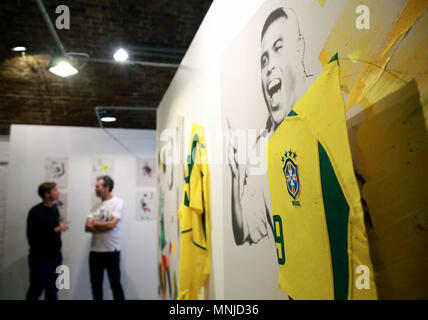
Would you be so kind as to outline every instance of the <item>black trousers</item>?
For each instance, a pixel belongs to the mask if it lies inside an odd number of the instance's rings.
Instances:
[[[30,286],[26,296],[26,300],[38,300],[43,292],[45,290],[45,300],[57,300],[57,295],[58,289],[56,285],[56,280],[58,275],[56,272],[56,268],[62,264],[62,255],[63,254],[59,253],[55,256],[50,257],[46,257],[30,253],[29,258],[30,280]]]
[[[94,300],[103,300],[103,282],[104,270],[107,269],[108,276],[113,294],[114,300],[124,300],[124,293],[120,281],[120,251],[108,252],[90,252],[89,260],[90,278],[91,282],[92,292]]]

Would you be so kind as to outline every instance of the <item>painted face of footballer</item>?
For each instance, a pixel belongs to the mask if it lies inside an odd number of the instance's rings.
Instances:
[[[290,21],[280,16],[269,26],[264,35],[261,44],[261,80],[263,92],[268,109],[274,123],[278,126],[290,112],[296,101],[296,83],[297,57],[296,53],[297,49],[297,30]]]

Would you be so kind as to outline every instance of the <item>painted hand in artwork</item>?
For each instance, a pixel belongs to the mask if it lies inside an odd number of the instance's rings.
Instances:
[[[229,122],[228,123],[228,147],[227,154],[229,166],[231,170],[232,175],[232,179],[237,179],[238,182],[239,180],[239,171],[238,162],[236,158],[237,156],[237,150],[234,145],[233,140],[233,138]]]
[[[245,234],[244,223],[242,213],[241,201],[240,196],[240,172],[238,163],[237,158],[237,150],[233,143],[232,135],[230,126],[228,121],[228,128],[229,126],[228,135],[228,147],[227,154],[228,158],[229,166],[231,170],[232,179],[231,184],[231,205],[232,227],[234,235],[235,243],[238,245],[242,245],[245,241],[246,236]]]

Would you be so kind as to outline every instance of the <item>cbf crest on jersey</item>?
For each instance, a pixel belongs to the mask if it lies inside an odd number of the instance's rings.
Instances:
[[[293,206],[300,206],[300,202],[295,199],[299,196],[300,187],[300,183],[298,171],[298,167],[295,162],[297,156],[296,152],[290,151],[286,151],[282,157],[282,161],[284,165],[283,167],[283,171],[286,182],[287,190],[290,196],[293,198],[292,202]]]

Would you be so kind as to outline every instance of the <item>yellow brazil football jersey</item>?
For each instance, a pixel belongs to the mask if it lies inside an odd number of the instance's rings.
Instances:
[[[273,134],[268,143],[268,174],[279,268],[279,285],[282,290],[294,299],[376,299],[377,295],[373,275],[359,191],[353,168],[347,133],[344,106],[339,83],[339,66],[337,58],[326,66],[320,75]]]
[[[179,274],[178,287],[178,300],[184,300],[190,299],[195,300],[200,290],[210,273],[210,257],[211,251],[210,242],[209,177],[207,158],[203,127],[197,125],[193,125],[191,135],[191,143],[187,157],[185,181],[182,200],[178,213],[179,224],[181,233],[180,242]]]

